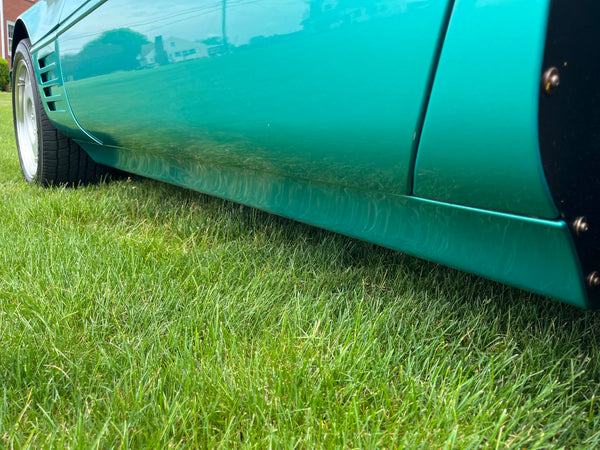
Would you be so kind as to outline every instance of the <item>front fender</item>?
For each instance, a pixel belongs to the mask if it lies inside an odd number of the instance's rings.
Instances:
[[[67,19],[77,10],[85,5],[90,0],[41,0],[26,11],[18,18],[15,28],[15,38],[12,45],[13,54],[19,41],[23,38],[28,37],[33,45],[57,29],[60,24]]]

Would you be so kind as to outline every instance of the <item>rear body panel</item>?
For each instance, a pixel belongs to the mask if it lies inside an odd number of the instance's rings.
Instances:
[[[423,135],[417,158],[414,193],[418,196],[463,205],[549,219],[557,218],[558,214],[545,181],[538,145],[537,120],[538,100],[549,0],[512,1],[496,2],[458,1],[453,12],[438,68],[424,125]]]

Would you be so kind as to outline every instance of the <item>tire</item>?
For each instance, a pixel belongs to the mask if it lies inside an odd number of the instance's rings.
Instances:
[[[22,39],[16,48],[13,60],[13,86],[12,93],[14,126],[21,168],[27,182],[45,186],[56,185],[76,185],[96,182],[108,175],[108,168],[94,162],[78,144],[58,131],[49,120],[41,100],[30,50],[31,46],[29,39]]]

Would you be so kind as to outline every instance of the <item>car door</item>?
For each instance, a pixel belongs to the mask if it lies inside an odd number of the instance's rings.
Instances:
[[[165,5],[164,1],[148,0],[141,3],[124,0],[109,0],[59,36],[60,60],[70,107],[81,128],[105,145],[123,150],[123,155],[149,154],[304,179],[366,190],[410,194],[416,147],[439,46],[449,15],[449,1],[432,0],[377,0],[366,2],[351,0],[261,0],[249,1],[185,0]]]

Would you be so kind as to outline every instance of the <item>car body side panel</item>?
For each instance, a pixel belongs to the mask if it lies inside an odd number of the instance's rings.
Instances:
[[[380,0],[372,2],[283,0],[259,0],[240,2],[185,0],[165,8],[163,0],[148,0],[141,4],[125,0],[110,0],[59,36],[60,59],[67,95],[75,117],[84,129],[107,145],[143,151],[165,156],[188,159],[376,191],[410,193],[416,137],[421,121],[438,47],[449,12],[449,1],[430,0],[410,1]]]
[[[42,72],[54,74],[39,89],[49,88],[46,108],[53,102],[55,111],[48,111],[50,119],[81,144],[97,162],[239,202],[370,241],[584,307],[589,306],[581,270],[567,225],[562,220],[548,220],[491,211],[514,209],[518,214],[554,218],[551,207],[539,199],[540,181],[520,180],[533,190],[519,190],[493,172],[498,159],[500,174],[506,168],[501,159],[488,152],[487,164],[476,164],[500,185],[493,193],[489,182],[477,174],[470,187],[476,190],[483,183],[476,202],[478,208],[453,205],[465,198],[451,194],[447,203],[411,196],[412,166],[432,73],[450,3],[427,1],[371,2],[381,6],[402,6],[396,11],[377,10],[361,23],[364,11],[321,9],[328,1],[309,3],[298,1],[252,1],[239,4],[244,10],[227,9],[228,2],[179,2],[197,9],[183,11],[153,20],[142,12],[165,6],[154,0],[135,5],[137,15],[109,5],[126,7],[126,0],[108,0],[80,24],[72,14],[63,28],[36,45],[38,82],[44,83]],[[245,21],[265,27],[269,20],[254,21],[264,5],[272,5],[276,17],[269,32],[243,31]],[[276,29],[292,6],[307,7],[296,14],[297,31]],[[205,34],[191,41],[176,33],[192,23]],[[467,171],[474,171],[475,150],[467,148],[463,162]],[[518,123],[505,131],[519,138],[532,138]],[[135,42],[139,35],[134,59],[119,42]],[[426,128],[420,143],[427,150],[434,128]],[[532,169],[531,145],[525,147],[524,166]],[[451,136],[456,132],[468,142],[463,128],[440,128]],[[489,144],[480,134],[472,137],[485,150]],[[536,1],[524,9],[544,9],[546,2]],[[452,173],[460,162],[445,164],[443,172]],[[503,147],[506,156],[521,158],[521,154]],[[476,2],[482,7],[513,2]],[[124,20],[118,29],[120,17],[138,17],[139,21]],[[459,87],[469,100],[469,85]],[[465,126],[464,118],[445,116]],[[417,170],[416,189],[424,179]],[[225,12],[226,19],[215,25],[216,18]],[[515,192],[528,195],[516,202]],[[529,178],[535,171],[527,170],[521,174]],[[443,97],[432,98],[432,108]],[[507,189],[509,201],[500,200]],[[203,57],[190,57],[193,49]],[[486,70],[475,65],[468,69]]]
[[[34,6],[23,13],[20,18],[26,26],[31,43],[34,45],[54,30],[66,19],[78,9],[91,0],[40,0]]]
[[[126,151],[82,142],[89,154],[101,163],[235,201],[389,247],[516,286],[581,307],[586,307],[587,295],[582,280],[581,272],[567,225],[561,221],[548,221],[462,207],[401,195],[389,195],[264,173],[202,164],[196,161],[159,157],[142,152]]]
[[[101,3],[101,2],[106,0],[61,0],[63,4],[60,14],[60,23],[62,23],[70,17],[74,13],[85,5],[90,3],[95,4]]]
[[[57,28],[59,24],[61,11],[63,6],[64,0],[41,0],[22,14],[19,19],[25,24],[29,38],[32,44],[36,43],[45,36]]]
[[[26,28],[32,46],[31,51],[34,64],[39,92],[48,117],[57,128],[66,135],[78,139],[99,143],[100,142],[84,130],[74,117],[64,87],[64,81],[60,64],[57,36],[59,32],[67,29],[106,0],[42,0],[25,12],[17,21]]]
[[[45,38],[32,49],[32,57],[36,71],[36,77],[41,99],[43,103],[49,118],[58,129],[66,135],[78,139],[83,139],[92,142],[99,142],[83,130],[74,118],[65,92],[58,57],[57,42],[51,35],[49,38]]]
[[[473,1],[457,0],[451,18],[434,82],[417,156],[414,191],[417,196],[452,203],[549,219],[558,218],[558,211],[551,197],[543,171],[538,142],[538,103],[549,6],[549,0],[535,0]]]

